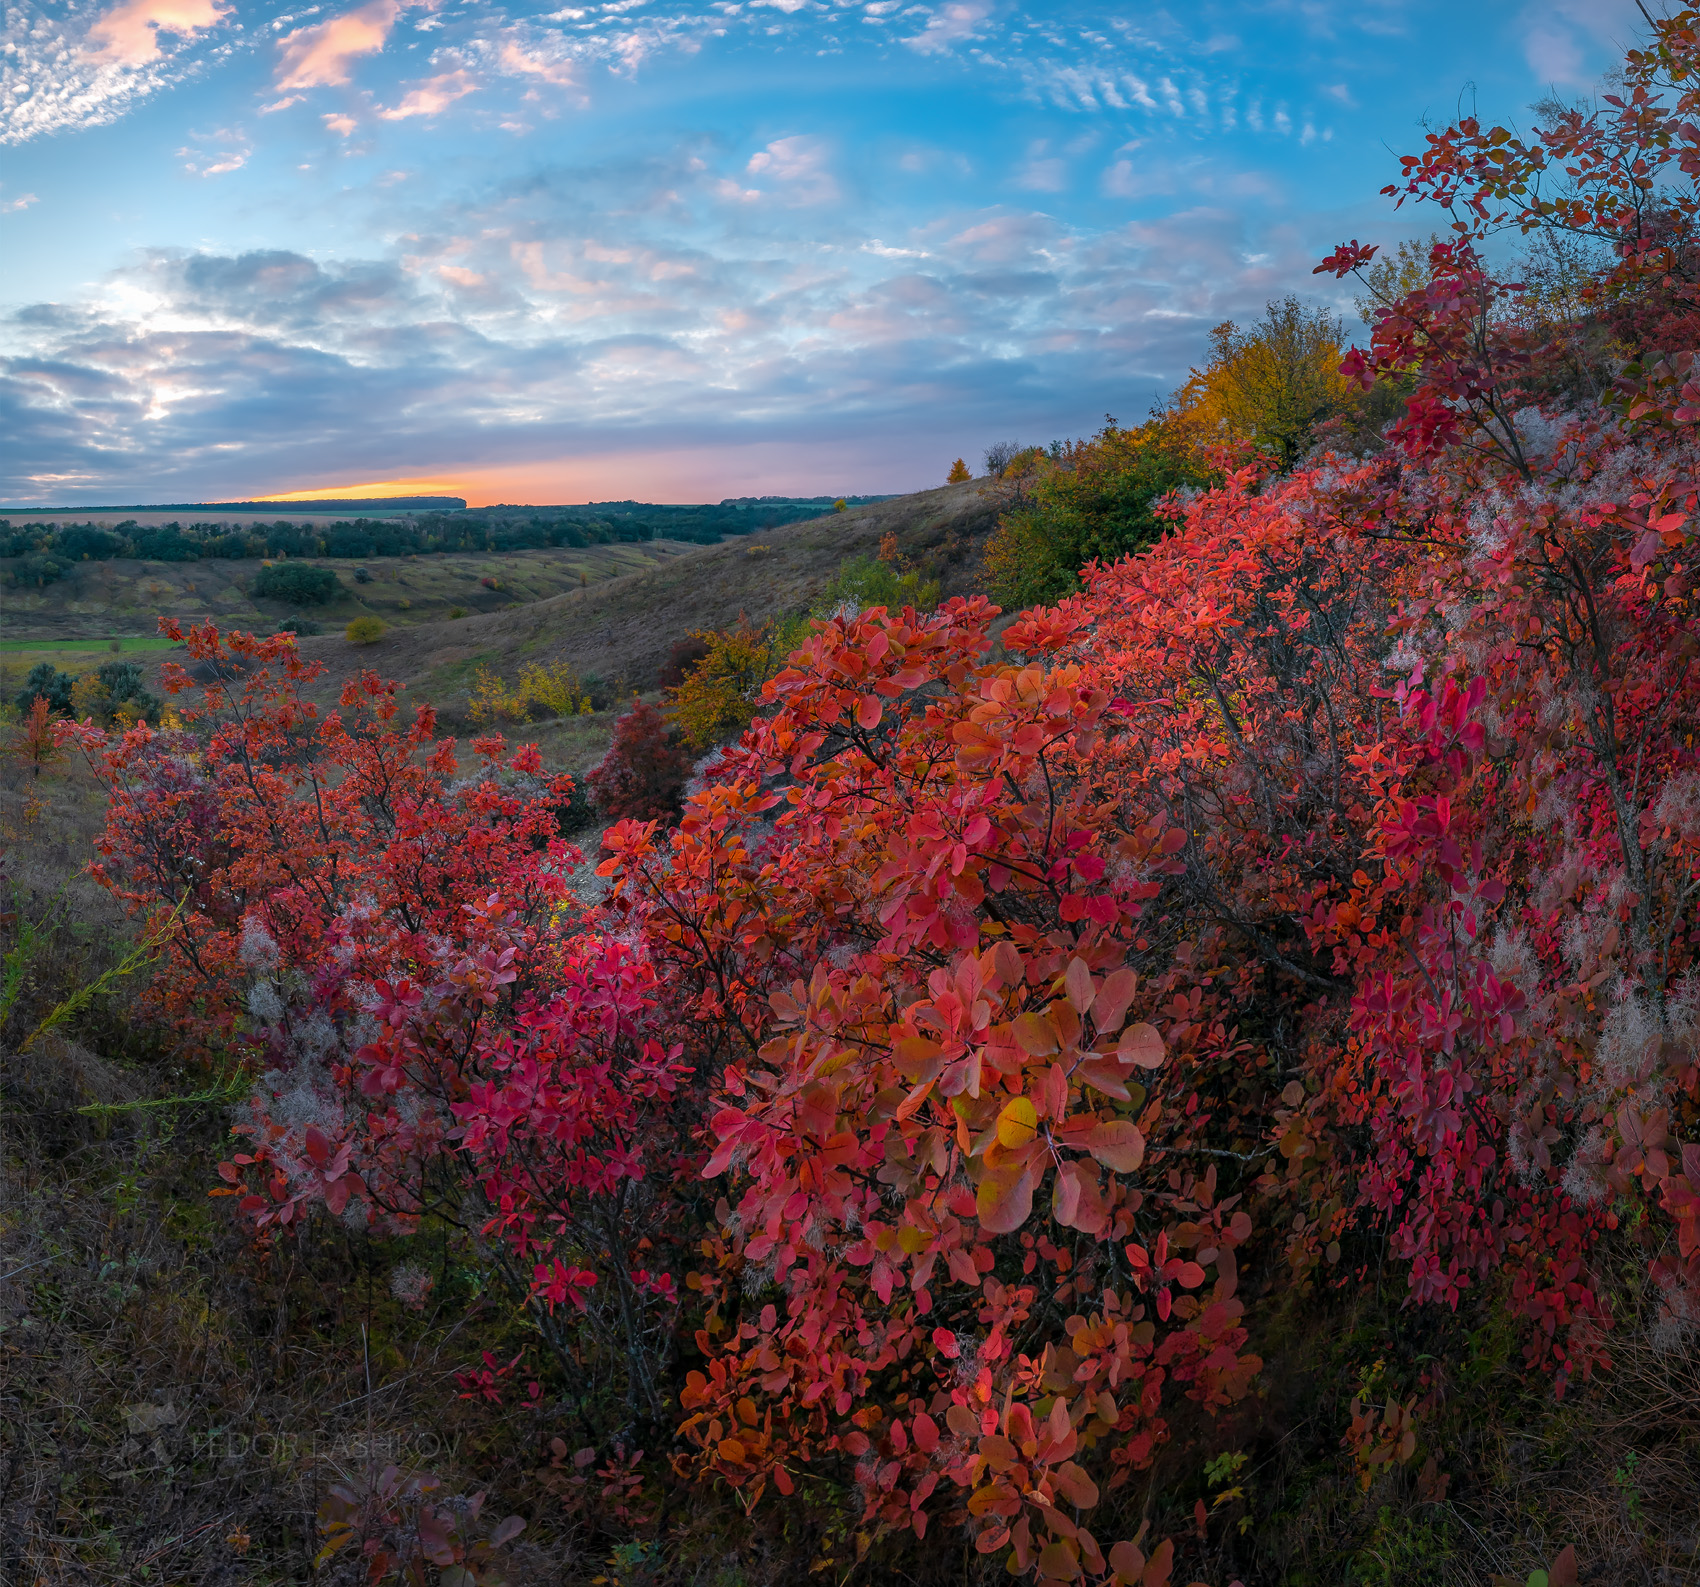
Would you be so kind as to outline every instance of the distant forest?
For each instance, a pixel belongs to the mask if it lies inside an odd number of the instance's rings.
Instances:
[[[42,585],[63,578],[78,562],[131,558],[153,561],[192,561],[211,558],[306,557],[360,558],[459,552],[500,552],[549,547],[577,547],[666,539],[706,544],[820,516],[838,509],[838,498],[739,498],[706,505],[663,505],[626,501],[557,507],[499,507],[312,525],[282,519],[272,524],[233,525],[219,520],[145,527],[130,519],[107,529],[96,524],[32,525],[0,519],[0,578],[11,586]],[[845,505],[857,505],[885,497],[845,498]]]

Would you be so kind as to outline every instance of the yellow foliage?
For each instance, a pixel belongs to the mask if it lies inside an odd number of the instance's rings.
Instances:
[[[345,638],[349,643],[364,645],[374,643],[388,630],[382,620],[374,616],[362,616],[353,619],[346,625]]]
[[[80,721],[93,717],[98,723],[104,723],[110,718],[112,708],[110,692],[95,673],[89,673],[77,678],[72,689],[72,716]]]
[[[952,465],[947,477],[947,483],[959,483],[968,481],[972,476],[965,460],[959,457]]]
[[[1307,449],[1318,426],[1353,409],[1360,399],[1359,388],[1340,374],[1343,328],[1327,311],[1308,309],[1291,296],[1268,304],[1264,317],[1245,332],[1229,320],[1211,332],[1211,355],[1203,371],[1196,369],[1171,403],[1169,418],[1202,443],[1241,441],[1273,453],[1282,468],[1291,467]]]
[[[522,668],[517,683],[511,686],[488,666],[480,666],[475,673],[468,712],[477,723],[511,722],[522,723],[530,720],[534,709],[546,715],[561,717],[592,713],[593,709],[588,692],[569,664],[561,662],[551,666],[533,662]]]
[[[521,672],[517,692],[523,698],[543,710],[560,717],[587,713],[591,709],[588,693],[569,664],[560,662],[551,667],[538,663],[528,664]]]
[[[529,703],[524,692],[512,688],[489,667],[481,665],[476,670],[470,698],[469,715],[479,724],[501,721],[520,723],[529,720]]]
[[[705,630],[692,635],[708,645],[708,653],[694,663],[675,692],[666,712],[691,747],[701,752],[741,731],[752,720],[766,681],[784,668],[789,653],[804,636],[806,619],[794,618],[757,626],[742,618],[737,626],[723,631]]]

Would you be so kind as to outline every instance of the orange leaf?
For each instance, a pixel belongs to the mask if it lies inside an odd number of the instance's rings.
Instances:
[[[931,1079],[915,1088],[896,1109],[895,1118],[900,1121],[910,1118],[919,1110],[932,1090],[935,1082]]]
[[[1146,1560],[1142,1551],[1129,1541],[1123,1540],[1114,1544],[1108,1552],[1108,1559],[1111,1567],[1124,1582],[1137,1583],[1144,1570]]]
[[[1094,1021],[1100,1034],[1109,1034],[1119,1029],[1138,986],[1138,975],[1129,968],[1123,967],[1111,973],[1100,988],[1093,1004]]]
[[[1084,1014],[1091,1008],[1095,995],[1090,972],[1084,961],[1077,957],[1070,961],[1064,980],[1066,994],[1071,1005],[1077,1013]]]
[[[1115,1172],[1130,1173],[1140,1168],[1145,1152],[1145,1138],[1136,1126],[1126,1120],[1107,1120],[1095,1126],[1085,1141],[1088,1150],[1095,1159]]]
[[[1096,1485],[1082,1468],[1073,1462],[1065,1462],[1056,1470],[1054,1478],[1058,1492],[1077,1508],[1086,1509],[1096,1505],[1099,1499],[1099,1491]]]
[[[1139,1022],[1129,1027],[1122,1035],[1118,1044],[1118,1053],[1125,1060],[1145,1069],[1159,1068],[1165,1059],[1165,1049],[1161,1036],[1150,1024]]]
[[[1012,1031],[1018,1044],[1031,1056],[1038,1057],[1047,1056],[1059,1051],[1059,1044],[1052,1023],[1042,1015],[1035,1012],[1028,1012],[1017,1017],[1012,1023]]]
[[[1121,1100],[1130,1100],[1131,1095],[1123,1078],[1120,1067],[1115,1060],[1107,1058],[1089,1058],[1082,1062],[1079,1071],[1081,1077],[1086,1083],[1102,1093]]]
[[[1071,1581],[1078,1579],[1081,1573],[1076,1551],[1067,1542],[1057,1541],[1049,1544],[1041,1550],[1038,1559],[1038,1569],[1043,1577],[1050,1580]]]
[[[989,1170],[978,1188],[976,1199],[977,1214],[982,1229],[993,1234],[1009,1233],[1023,1226],[1031,1212],[1034,1185],[1032,1174],[1026,1167]]]

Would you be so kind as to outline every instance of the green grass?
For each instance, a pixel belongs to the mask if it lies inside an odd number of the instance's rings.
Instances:
[[[83,638],[62,640],[30,639],[0,640],[0,653],[64,651],[100,651],[109,652],[115,643],[124,651],[160,650],[173,648],[176,642],[159,635],[135,636],[114,635],[100,638]]]

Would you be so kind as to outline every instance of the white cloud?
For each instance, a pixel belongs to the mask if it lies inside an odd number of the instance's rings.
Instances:
[[[99,125],[117,119],[133,104],[179,81],[202,64],[209,39],[222,34],[230,12],[219,0],[130,0],[105,10],[72,1],[66,9],[54,11],[23,6],[8,8],[0,38],[0,144],[16,144],[70,127]]]
[[[1025,158],[1012,175],[1016,186],[1029,191],[1060,192],[1067,186],[1067,165],[1063,159],[1049,152],[1049,141],[1041,139],[1030,144]]]
[[[252,152],[252,142],[241,128],[229,128],[203,134],[191,134],[195,142],[177,150],[177,156],[184,161],[184,169],[191,174],[206,177],[228,174],[243,168]]]
[[[209,495],[235,487],[237,473],[388,478],[439,466],[446,457],[541,456],[567,448],[704,447],[869,434],[872,456],[935,431],[943,416],[997,434],[1018,420],[1077,432],[1105,408],[1136,412],[1196,361],[1209,325],[1256,310],[1281,282],[1303,280],[1312,254],[1290,230],[1254,232],[1226,197],[1219,206],[1108,232],[1083,231],[1023,209],[946,214],[890,243],[837,216],[786,237],[767,224],[744,241],[727,226],[663,242],[647,234],[651,204],[711,198],[720,174],[682,159],[639,180],[626,167],[473,205],[433,208],[431,233],[403,237],[394,257],[326,262],[283,250],[231,256],[175,251],[152,253],[84,300],[29,310],[12,322],[15,353],[1,372],[17,422],[0,488],[38,497],[27,477],[83,475],[91,485]],[[772,191],[820,180],[821,149],[775,139],[747,180]],[[621,193],[619,209],[601,201],[600,182]]]
[[[1644,31],[1632,0],[1541,0],[1525,7],[1519,25],[1526,61],[1541,83],[1564,88],[1590,87],[1597,76],[1602,45],[1616,55],[1615,47],[1632,34]]]
[[[19,212],[39,202],[37,195],[33,193],[26,193],[13,200],[0,202],[0,213],[12,213]]]
[[[951,51],[955,46],[973,39],[979,34],[990,12],[990,6],[975,0],[954,0],[941,6],[915,8],[929,17],[920,33],[903,39],[904,43],[921,53],[942,53]]]
[[[840,197],[839,188],[827,164],[827,150],[819,140],[808,136],[792,136],[773,141],[750,158],[746,168],[746,175],[769,182],[789,202],[799,204],[834,202]]]

